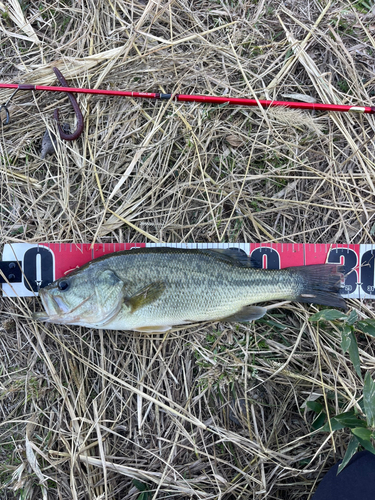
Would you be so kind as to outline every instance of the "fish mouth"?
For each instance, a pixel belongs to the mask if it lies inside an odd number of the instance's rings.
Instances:
[[[32,319],[41,322],[53,323],[67,325],[71,324],[76,325],[81,323],[82,319],[79,310],[83,304],[91,298],[93,294],[88,297],[75,307],[71,309],[67,306],[60,295],[51,295],[47,290],[41,289],[39,291],[39,296],[42,302],[45,311],[32,313]]]
[[[52,322],[57,323],[63,320],[60,317],[68,312],[67,308],[59,296],[54,297],[47,294],[41,289],[39,293],[45,311],[32,313],[32,319],[41,322]]]
[[[45,312],[33,312],[31,316],[33,320],[43,322],[48,321],[49,317]]]

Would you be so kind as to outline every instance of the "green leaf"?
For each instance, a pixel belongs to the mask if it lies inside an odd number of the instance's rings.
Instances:
[[[346,314],[334,309],[326,309],[313,314],[309,319],[309,321],[313,322],[314,321],[318,321],[322,320],[329,321],[339,320],[343,320],[347,319],[347,318]]]
[[[349,355],[354,367],[357,374],[360,378],[362,381],[362,377],[360,367],[360,361],[358,348],[355,336],[354,336],[353,332],[349,333],[350,337]]]
[[[370,429],[362,427],[359,427],[351,429],[351,432],[359,439],[370,442],[372,432]]]
[[[368,320],[358,321],[355,326],[355,327],[364,333],[369,335],[375,337],[375,324],[374,320],[366,319]]]
[[[307,401],[306,404],[307,407],[312,410],[316,413],[320,413],[322,411],[323,407],[323,405],[317,401]]]
[[[147,491],[145,491],[141,493],[137,498],[137,500],[149,500],[149,499],[151,495],[151,493]]]
[[[365,412],[367,423],[369,427],[375,427],[375,383],[372,378],[369,372],[366,372],[363,391],[363,397]]]
[[[351,337],[350,335],[352,331],[352,328],[348,325],[344,325],[342,329],[342,336],[341,343],[341,347],[344,353],[345,354],[348,350],[350,346],[351,342]]]
[[[372,453],[375,454],[375,449],[372,444],[371,441],[371,437],[372,433],[371,430],[362,428],[355,428],[357,429],[352,429],[351,432],[356,436],[360,443],[363,448]]]
[[[368,318],[364,320],[363,321],[367,324],[373,326],[375,329],[375,319],[372,319]]]
[[[350,410],[350,411],[340,414],[335,417],[339,422],[343,423],[347,427],[353,428],[356,427],[366,427],[366,422],[363,420],[358,418],[357,414],[353,411],[355,410]]]
[[[342,429],[347,427],[351,428],[355,428],[366,427],[366,422],[358,418],[353,411],[349,411],[342,414],[340,414],[335,417],[331,418],[330,423],[331,421],[331,428],[328,421],[321,430],[328,433],[332,429],[334,431]]]
[[[313,422],[311,426],[312,430],[317,430],[322,428],[327,417],[326,413],[324,412],[321,413],[321,414],[317,416],[317,417]]]
[[[148,489],[148,485],[136,479],[133,479],[133,485],[140,491],[147,491]]]
[[[346,324],[347,323],[349,325],[353,325],[358,319],[358,315],[356,311],[354,310],[352,310],[349,314],[347,318]]]
[[[361,409],[364,415],[365,413],[365,408],[364,404],[363,397],[357,401],[358,405]]]
[[[337,472],[337,476],[344,469],[350,460],[354,455],[357,451],[360,443],[358,439],[353,435],[352,436],[349,443],[344,457],[342,462],[339,466]]]
[[[322,428],[321,430],[324,432],[331,432],[331,430],[334,431],[342,429],[346,427],[346,425],[341,422],[340,422],[333,417],[333,418],[330,419],[330,422],[326,422],[326,423]]]

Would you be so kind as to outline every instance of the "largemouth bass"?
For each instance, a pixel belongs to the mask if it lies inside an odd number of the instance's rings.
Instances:
[[[177,249],[159,246],[159,248],[137,249],[110,254],[92,261],[39,291],[45,312],[34,313],[33,319],[53,323],[79,325],[94,328],[156,332],[168,331],[172,326],[212,320],[233,321],[251,321],[262,317],[268,311],[263,307],[251,305],[255,303],[279,299],[286,299],[346,308],[344,299],[339,295],[341,275],[340,266],[328,264],[293,267],[280,270],[266,270],[255,268],[246,253],[239,249],[215,250]]]

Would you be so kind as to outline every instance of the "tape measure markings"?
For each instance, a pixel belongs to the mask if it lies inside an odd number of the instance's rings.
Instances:
[[[237,247],[241,249],[261,264],[265,268],[282,268],[303,265],[330,263],[344,265],[346,274],[343,293],[344,298],[375,298],[375,247],[371,244],[317,244],[283,243],[177,243],[170,244],[156,243],[102,243],[93,245],[82,243],[41,243],[37,244],[18,243],[4,245],[2,261],[18,261],[23,269],[22,282],[14,282],[11,286],[5,282],[2,286],[4,296],[35,296],[39,288],[65,275],[72,270],[85,264],[93,259],[114,252],[136,248],[169,246],[175,248],[195,248],[202,249],[213,248],[220,249]]]

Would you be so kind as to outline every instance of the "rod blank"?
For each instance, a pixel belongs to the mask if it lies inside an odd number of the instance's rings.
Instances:
[[[0,83],[0,88],[6,88],[18,90],[60,92],[103,95],[149,99],[174,99],[180,102],[195,102],[215,104],[226,104],[244,106],[260,106],[264,108],[273,107],[282,107],[298,109],[323,111],[346,112],[351,112],[375,114],[375,106],[361,106],[343,105],[286,101],[258,100],[254,99],[219,96],[194,95],[186,94],[166,94],[128,91],[80,88],[68,87],[61,87],[25,84],[16,84]]]

